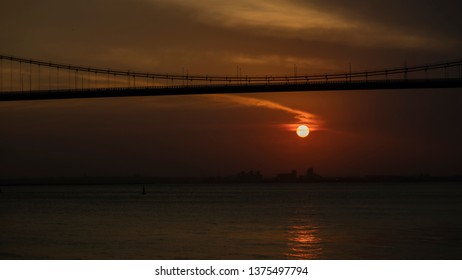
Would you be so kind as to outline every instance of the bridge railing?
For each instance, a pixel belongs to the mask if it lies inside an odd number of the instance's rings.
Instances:
[[[215,85],[220,86],[229,85],[298,83],[331,82],[335,81],[350,82],[357,80],[367,81],[380,78],[381,80],[406,79],[411,78],[411,74],[420,73],[421,78],[429,79],[450,78],[457,78],[462,79],[462,60],[457,60],[439,63],[399,67],[367,71],[344,72],[303,75],[261,75],[251,76],[175,74],[146,72],[101,68],[49,62],[7,55],[0,55],[0,91],[22,91],[59,90],[65,89],[70,90],[86,90],[94,88],[137,88],[163,86],[193,87],[194,86]],[[436,73],[439,69],[442,73]]]

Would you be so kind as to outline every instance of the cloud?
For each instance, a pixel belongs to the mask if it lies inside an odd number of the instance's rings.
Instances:
[[[188,1],[178,0],[148,0],[152,2],[177,6],[192,11],[192,17],[199,21],[216,26],[220,26],[232,29],[236,28],[240,29],[244,28],[248,31],[256,30],[260,33],[270,34],[279,37],[296,37],[306,39],[314,39],[329,42],[343,42],[351,45],[368,46],[380,46],[384,44],[395,47],[406,48],[410,47],[429,48],[442,47],[443,43],[431,40],[427,37],[390,26],[362,18],[345,15],[337,11],[319,7],[308,3],[299,3],[292,1],[270,0],[257,0],[251,1],[243,0],[227,1],[205,0]]]
[[[181,73],[183,69],[192,74],[208,74],[235,75],[237,65],[244,75],[283,75],[293,73],[294,63],[299,73],[307,74],[342,71],[346,71],[351,62],[354,70],[381,68],[412,64],[428,63],[450,59],[460,55],[460,44],[452,43],[461,37],[457,27],[462,24],[462,18],[456,14],[462,4],[448,5],[449,0],[434,2],[422,0],[422,5],[408,2],[370,0],[334,1],[310,0],[257,0],[253,1],[195,0],[112,0],[108,6],[108,0],[70,0],[66,1],[52,0],[35,1],[31,0],[5,1],[0,12],[0,26],[5,27],[2,36],[2,53],[44,60],[106,68],[156,72]]]
[[[354,28],[356,24],[344,20],[333,15],[316,10],[312,8],[298,6],[286,1],[266,1],[258,0],[250,3],[249,5],[248,1],[240,1],[234,2],[234,12],[228,13],[218,10],[215,11],[220,17],[225,16],[225,24],[230,26],[247,25],[261,26],[268,27],[297,30],[310,29],[332,29],[341,30]]]
[[[291,2],[278,0],[256,0],[252,1],[242,0],[226,1],[204,0],[191,1],[175,0],[149,0],[158,3],[167,3],[191,9],[195,11],[197,15],[196,18],[205,21],[212,21],[229,27],[240,26],[257,26],[271,28],[277,28],[297,30],[310,28],[335,29],[346,29],[354,27],[354,23],[315,9],[301,6]]]
[[[305,124],[309,126],[311,131],[318,131],[323,129],[322,122],[319,117],[315,115],[305,111],[295,109],[272,101],[264,100],[256,98],[239,96],[235,95],[214,95],[213,97],[214,101],[223,102],[234,104],[241,106],[252,107],[259,107],[273,110],[277,110],[286,112],[292,115],[295,120],[298,124]],[[292,129],[295,124],[284,124],[285,127],[289,126]]]
[[[243,54],[233,53],[227,53],[226,56],[230,62],[240,65],[240,64],[255,65],[289,65],[291,68],[295,63],[295,65],[316,66],[330,69],[334,69],[336,65],[331,61],[327,59],[312,57],[307,58],[301,57],[288,56],[276,55],[254,55],[252,56]]]

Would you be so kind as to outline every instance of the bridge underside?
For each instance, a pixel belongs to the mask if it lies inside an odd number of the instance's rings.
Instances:
[[[360,81],[334,81],[302,83],[266,84],[251,84],[231,85],[208,85],[186,86],[162,87],[126,88],[105,88],[85,89],[29,91],[3,92],[0,93],[0,101],[40,100],[51,99],[94,98],[117,97],[144,96],[192,95],[205,94],[232,94],[247,93],[270,92],[322,91],[340,91],[363,90],[405,89],[446,88],[462,88],[462,79],[433,79],[429,80],[421,79],[416,80]]]

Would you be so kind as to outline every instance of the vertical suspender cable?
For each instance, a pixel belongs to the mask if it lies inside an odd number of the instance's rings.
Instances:
[[[19,65],[19,86],[21,93],[22,91],[22,64],[20,60]]]
[[[13,91],[13,62],[14,61],[10,60],[10,91]]]
[[[31,93],[32,89],[32,63],[29,63],[29,90]]]
[[[51,67],[49,64],[48,68],[49,72],[49,79],[48,88],[50,91],[52,87],[51,84],[52,84],[51,81]]]
[[[1,57],[0,60],[0,91],[3,91],[3,57]]]
[[[69,65],[68,72],[68,88],[70,91],[71,87],[71,77],[72,73],[71,75],[71,69]]]

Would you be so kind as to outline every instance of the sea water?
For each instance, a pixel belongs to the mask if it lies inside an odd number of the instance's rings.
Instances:
[[[7,259],[462,259],[462,183],[319,183],[315,184],[226,184],[146,185],[147,195],[141,195],[142,185],[57,186],[3,186],[0,195],[0,259]]]

